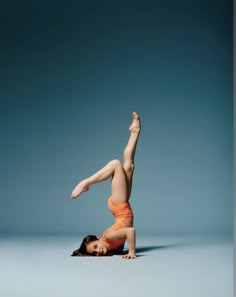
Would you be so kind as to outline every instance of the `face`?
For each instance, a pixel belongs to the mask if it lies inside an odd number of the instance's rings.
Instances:
[[[90,255],[97,256],[105,256],[107,253],[107,247],[104,241],[99,237],[98,238],[97,236],[98,240],[91,242],[88,244],[87,245],[87,251]]]

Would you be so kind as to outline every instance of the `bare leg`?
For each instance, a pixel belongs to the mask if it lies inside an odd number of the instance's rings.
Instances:
[[[110,178],[113,176],[116,169],[120,165],[120,161],[116,160],[113,160],[108,163],[108,164],[91,176],[86,179],[85,179],[78,184],[74,189],[72,192],[71,197],[72,199],[77,198],[80,194],[89,190],[89,186],[93,184],[95,184],[101,182]]]
[[[141,128],[141,125],[139,117],[137,113],[133,111],[132,118],[133,116],[133,121],[129,128],[130,132],[130,137],[126,146],[124,150],[123,157],[123,168],[125,173],[127,193],[125,201],[128,201],[130,197],[132,185],[132,180],[134,169],[134,159],[136,147],[140,132]],[[112,182],[112,194],[113,200],[116,200],[115,195],[116,192],[118,192],[118,196],[120,187],[119,182],[120,176],[118,175],[114,175]],[[118,200],[120,200],[119,197]]]
[[[128,201],[130,194],[132,181],[132,177],[134,168],[134,158],[135,150],[140,130],[140,122],[137,114],[133,112],[133,121],[129,129],[131,133],[128,143],[124,151],[124,162],[123,167],[119,160],[115,160],[111,161],[104,167],[93,175],[86,179],[82,181],[76,186],[72,192],[71,197],[73,199],[77,197],[82,193],[88,191],[90,185],[101,182],[108,179],[112,177],[112,181],[111,185],[112,191],[112,198],[114,201],[122,203],[123,202]]]

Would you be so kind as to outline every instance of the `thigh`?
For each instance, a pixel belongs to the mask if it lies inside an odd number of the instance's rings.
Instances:
[[[124,169],[121,164],[120,165],[116,167],[112,180],[111,184],[112,196],[112,200],[116,202],[121,203],[128,201],[128,195],[127,178]]]

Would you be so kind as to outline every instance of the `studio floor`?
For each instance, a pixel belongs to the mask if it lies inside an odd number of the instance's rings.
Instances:
[[[0,277],[1,281],[0,296],[5,297],[105,297],[119,297],[123,296],[134,297],[233,297],[233,242],[231,236],[203,236],[137,235],[137,260],[123,260],[121,256],[103,257],[70,257],[71,251],[77,248],[82,238],[81,236],[44,236],[0,237]]]

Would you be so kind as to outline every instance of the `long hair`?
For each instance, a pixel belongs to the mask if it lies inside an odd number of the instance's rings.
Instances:
[[[71,255],[72,256],[86,256],[90,255],[87,251],[87,244],[89,244],[89,243],[97,240],[98,239],[97,236],[93,235],[87,235],[83,240],[79,248],[80,249],[75,250]]]
[[[73,256],[93,256],[93,254],[89,254],[87,251],[87,244],[89,244],[89,243],[97,240],[98,239],[97,236],[93,235],[87,235],[83,240],[79,249],[72,251],[74,252],[70,255]],[[117,255],[121,255],[123,253],[124,245],[125,244],[123,244],[115,250],[108,252],[107,256]]]

